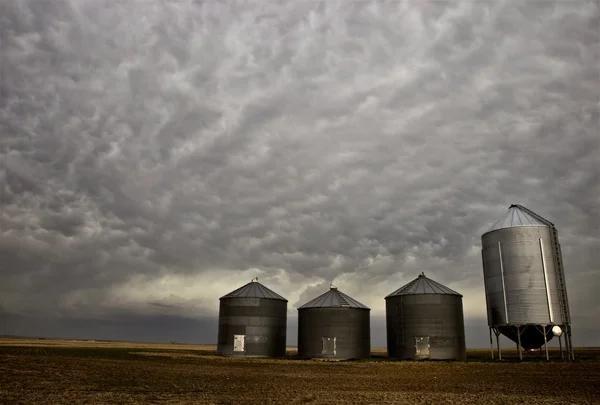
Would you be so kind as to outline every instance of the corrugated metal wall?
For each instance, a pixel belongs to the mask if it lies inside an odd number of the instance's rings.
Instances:
[[[554,251],[552,247],[551,228],[538,226],[532,227],[522,226],[493,231],[482,235],[483,263],[485,284],[489,314],[488,321],[490,326],[509,324],[528,324],[563,323],[560,304],[555,264]],[[548,289],[550,301],[549,305],[546,285]],[[506,308],[504,298],[506,295]]]
[[[360,308],[349,308],[331,307],[329,308],[307,308],[298,310],[298,355],[302,358],[370,358],[370,310]]]
[[[413,294],[388,297],[386,301],[386,318],[388,353],[390,357],[401,359],[451,359],[462,360],[466,359],[466,350],[462,298],[458,295],[436,294]]]

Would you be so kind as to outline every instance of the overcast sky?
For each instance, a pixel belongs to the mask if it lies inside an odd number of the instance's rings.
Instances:
[[[600,345],[599,265],[600,261],[600,14],[598,1],[328,1],[56,0],[13,0],[0,2],[0,207],[0,333],[215,342],[218,298],[258,276],[262,283],[289,299],[290,343],[295,342],[295,308],[326,290],[332,281],[344,292],[372,308],[374,346],[384,343],[384,297],[422,273],[463,294],[469,346],[488,345],[479,236],[513,203],[520,203],[551,220],[559,227],[574,325],[574,344]]]

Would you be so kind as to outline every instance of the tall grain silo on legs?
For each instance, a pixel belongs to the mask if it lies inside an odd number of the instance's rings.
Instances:
[[[286,347],[287,315],[287,300],[258,282],[257,278],[251,282],[220,298],[219,322],[217,351],[218,355],[234,357],[280,357],[285,355]]]
[[[548,360],[547,342],[557,335],[562,350],[561,336],[563,336],[568,359],[575,357],[571,341],[571,323],[561,251],[558,239],[558,232],[554,224],[539,215],[520,205],[513,204],[508,209],[481,238],[482,244],[482,257],[490,339],[492,345],[492,331],[496,336],[499,359],[501,355],[499,336],[503,335],[516,343],[519,354],[522,358],[522,349],[540,349],[545,345]]]
[[[462,295],[430,279],[422,273],[414,280],[390,294],[386,298],[386,325],[388,354],[390,358],[410,360],[466,360],[465,332],[463,312]]]
[[[298,308],[298,357],[303,358],[330,358],[345,359],[370,358],[370,309],[364,305],[338,290],[335,286],[331,286],[330,290]]]

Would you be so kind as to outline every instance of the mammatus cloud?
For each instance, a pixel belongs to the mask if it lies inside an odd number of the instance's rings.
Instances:
[[[552,220],[559,226],[575,328],[600,317],[597,295],[600,233],[599,73],[600,44],[598,3],[594,1],[476,2],[269,2],[56,0],[52,2],[21,0],[0,4],[0,118],[2,169],[0,173],[0,309],[8,314],[109,319],[118,315],[214,317],[219,297],[255,277],[290,300],[290,310],[327,289],[330,282],[373,309],[374,316],[383,316],[383,297],[422,272],[464,294],[466,318],[485,317],[479,236],[512,203],[521,203]]]

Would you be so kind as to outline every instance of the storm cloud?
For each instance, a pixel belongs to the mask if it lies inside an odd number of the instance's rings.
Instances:
[[[298,305],[326,290],[330,282],[373,309],[373,317],[384,315],[384,296],[422,273],[462,293],[468,322],[486,318],[479,236],[513,203],[522,204],[555,222],[560,233],[574,325],[574,344],[600,344],[600,327],[591,327],[600,317],[598,264],[600,260],[600,14],[598,1],[505,1],[483,2],[319,1],[65,0],[15,0],[0,3],[0,333],[18,333],[16,317],[40,317],[48,320],[81,319],[101,326],[113,319],[196,319],[203,324],[217,313],[219,297],[256,277],[290,301],[290,317]],[[481,330],[471,331],[469,345],[484,346],[488,328],[480,321]],[[383,339],[384,326],[374,329],[374,339]],[[128,329],[121,338],[140,335]]]

